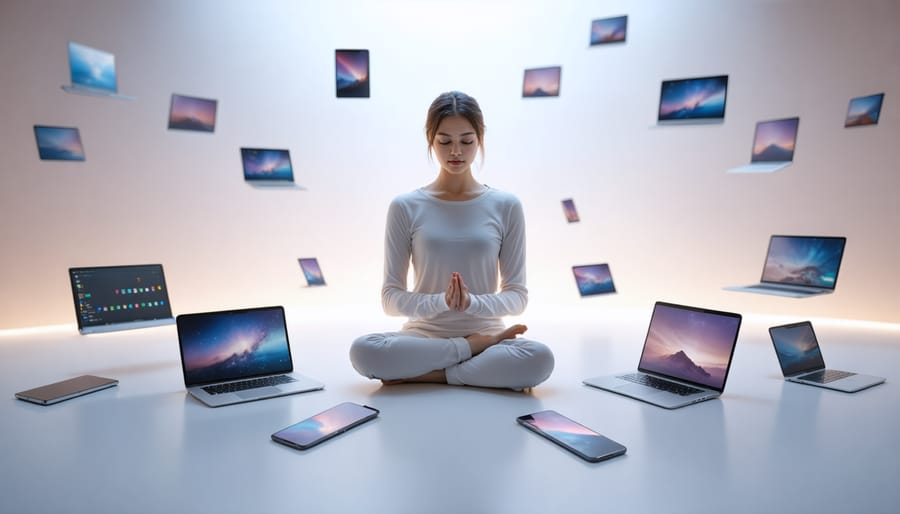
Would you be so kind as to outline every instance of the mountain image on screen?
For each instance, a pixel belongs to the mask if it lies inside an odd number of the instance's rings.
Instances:
[[[784,162],[791,161],[793,156],[793,151],[774,144],[768,146],[760,152],[759,152],[754,156],[756,161],[763,161]]]
[[[682,350],[661,359],[664,366],[674,375],[696,382],[708,382],[711,377],[709,373],[700,366],[696,365]]]

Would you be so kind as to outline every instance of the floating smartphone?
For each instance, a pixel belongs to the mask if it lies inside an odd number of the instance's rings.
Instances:
[[[597,462],[621,455],[626,452],[626,447],[564,416],[553,410],[547,410],[517,417],[518,422],[533,431],[545,437],[589,462]]]
[[[277,442],[301,450],[307,449],[376,417],[380,411],[374,408],[349,402],[345,402],[272,434],[271,438]]]

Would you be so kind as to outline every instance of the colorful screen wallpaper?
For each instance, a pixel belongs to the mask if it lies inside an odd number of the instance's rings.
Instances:
[[[350,425],[374,413],[372,410],[347,402],[338,405],[333,408],[318,414],[273,434],[280,438],[305,446],[325,436]]]
[[[808,285],[831,288],[835,287],[846,240],[842,238],[806,237],[772,236],[761,281]]]
[[[525,70],[523,84],[523,97],[554,97],[559,96],[560,91],[561,67],[552,67],[529,69]]]
[[[34,126],[34,130],[40,159],[47,160],[84,161],[85,155],[78,128],[42,126]]]
[[[80,327],[89,327],[131,322],[172,318],[162,265],[155,265],[143,265],[85,268],[70,268],[70,276],[76,308],[76,313]]]
[[[299,258],[298,260],[308,285],[325,285],[324,277],[316,258]]]
[[[369,55],[368,50],[336,50],[335,54],[336,60],[336,91],[337,97],[349,97],[368,98],[370,94],[369,63]]]
[[[825,367],[824,361],[814,332],[811,325],[807,323],[778,327],[773,327],[770,332],[779,362],[785,376],[789,376],[806,371],[821,369]]]
[[[845,127],[869,125],[877,124],[878,122],[883,101],[884,93],[854,98],[850,101],[845,122]]]
[[[536,428],[540,431],[557,439],[587,455],[592,456],[602,455],[618,448],[617,444],[589,429],[553,411],[540,411],[525,417],[523,421]]]
[[[587,296],[600,294],[615,293],[616,291],[608,264],[597,264],[593,265],[573,266],[573,272],[579,292],[581,296]]]
[[[696,310],[679,308],[658,304],[654,311],[640,363],[641,369],[708,386],[718,390],[723,388],[740,324],[740,318]]]
[[[186,385],[190,385],[290,371],[292,367],[283,311],[279,308],[184,315],[177,318],[177,327],[181,348]]]
[[[241,148],[244,173],[245,180],[272,180],[293,181],[293,174],[289,150]]]
[[[627,16],[620,16],[608,18],[593,20],[591,27],[591,37],[590,44],[595,45],[618,42],[622,42],[626,40],[627,21]]]
[[[724,118],[725,114],[728,76],[709,77],[662,81],[658,118],[659,121],[674,120],[717,119]]]
[[[117,83],[115,69],[115,58],[112,54],[70,41],[68,45],[71,79],[72,84],[91,88],[104,90],[113,93],[117,92]]]
[[[573,199],[566,199],[562,200],[562,204],[564,212],[566,218],[569,223],[578,222],[580,221]]]
[[[192,97],[173,94],[172,97],[168,129],[175,129],[208,132],[214,132],[216,120],[217,101],[215,100]]]
[[[791,162],[793,158],[799,123],[799,117],[760,122],[756,125],[751,162]]]

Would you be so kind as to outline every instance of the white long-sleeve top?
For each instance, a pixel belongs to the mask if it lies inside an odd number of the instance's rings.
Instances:
[[[406,315],[409,319],[402,329],[417,332],[430,337],[462,337],[475,333],[493,333],[506,327],[500,317],[521,314],[528,303],[525,275],[525,233],[523,209],[518,199],[512,194],[489,188],[484,193],[470,200],[460,201],[441,200],[421,189],[397,196],[390,205],[386,223],[384,280],[382,291],[383,308],[388,315]],[[472,305],[464,312],[450,310],[444,297],[453,271],[460,273],[469,291]],[[410,261],[414,271],[414,287],[411,292],[406,285]]]

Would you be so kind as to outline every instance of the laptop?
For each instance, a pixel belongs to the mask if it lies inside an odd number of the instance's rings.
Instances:
[[[241,148],[241,153],[244,177],[247,184],[257,187],[279,187],[296,188],[289,151],[280,149],[246,148]]]
[[[584,380],[584,384],[626,396],[669,409],[673,409],[719,397],[724,390],[742,318],[739,314],[661,302],[657,302],[654,308],[637,371],[597,377]]]
[[[146,264],[144,265],[132,265],[70,268],[69,273],[79,333],[84,334],[150,327],[174,323],[162,264]]]
[[[796,323],[772,327],[769,330],[785,380],[804,384],[847,392],[856,392],[885,382],[885,378],[837,370],[827,369],[815,334],[811,322],[805,321]]]
[[[210,407],[216,407],[323,389],[324,384],[294,372],[283,306],[268,307],[178,315],[176,321],[185,385],[189,394]]]
[[[772,173],[792,164],[799,123],[799,117],[790,118],[757,122],[756,126],[750,164],[728,170],[729,173]]]
[[[725,290],[757,293],[799,298],[832,293],[835,289],[839,270],[846,242],[846,237],[796,236],[773,235],[771,236],[760,283],[743,286],[727,286]]]
[[[115,58],[114,54],[70,41],[68,45],[68,52],[70,67],[70,76],[71,84],[61,86],[66,92],[127,99],[133,99],[133,97],[122,95],[118,93],[117,79],[115,67]]]

